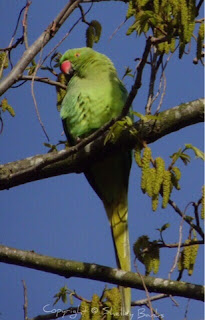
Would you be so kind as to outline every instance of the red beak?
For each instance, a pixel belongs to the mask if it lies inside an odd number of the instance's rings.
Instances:
[[[60,67],[61,71],[65,74],[69,74],[72,70],[72,65],[70,61],[67,60],[63,62]]]

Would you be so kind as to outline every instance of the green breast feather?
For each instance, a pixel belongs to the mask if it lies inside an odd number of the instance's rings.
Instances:
[[[70,135],[74,138],[85,136],[91,133],[113,118],[117,117],[120,113],[123,107],[127,97],[127,92],[123,84],[118,78],[112,63],[108,58],[101,54],[97,53],[96,57],[92,57],[85,62],[83,67],[82,74],[74,71],[74,75],[68,84],[67,93],[63,101],[61,109],[61,119],[66,122],[66,126],[69,130]],[[74,66],[74,70],[78,67]]]

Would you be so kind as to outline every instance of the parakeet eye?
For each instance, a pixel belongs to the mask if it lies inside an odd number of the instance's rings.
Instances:
[[[79,57],[80,55],[80,53],[78,51],[76,54],[75,52],[75,57]]]

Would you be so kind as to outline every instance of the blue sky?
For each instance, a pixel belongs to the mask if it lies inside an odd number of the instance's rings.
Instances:
[[[114,251],[107,218],[102,205],[82,174],[70,174],[20,186],[1,193],[0,238],[0,243],[8,246],[26,250],[33,250],[38,253],[66,259],[97,263],[115,267]],[[53,297],[64,284],[71,289],[75,289],[78,294],[90,299],[93,293],[101,294],[105,284],[84,279],[67,279],[37,271],[5,264],[0,265],[1,278],[0,303],[1,320],[23,317],[23,292],[21,280],[25,280],[28,288],[29,318],[43,313],[43,305],[54,303]],[[31,156],[48,152],[43,144],[46,140],[37,119],[31,94],[30,82],[17,89],[10,90],[4,95],[15,110],[16,115],[14,119],[3,113],[4,128],[0,141],[1,151],[1,164]],[[101,41],[93,48],[110,57],[122,78],[126,65],[133,69],[136,65],[135,58],[141,55],[144,42],[133,35],[128,38],[125,34],[131,21],[127,22],[110,41],[109,39],[113,32],[124,19],[127,5],[119,2],[95,3],[88,17],[88,21],[95,19],[102,23],[103,29]],[[170,207],[165,210],[159,209],[156,213],[152,213],[150,199],[140,191],[140,172],[135,163],[133,163],[130,179],[129,200],[129,224],[131,245],[140,236],[146,234],[153,240],[160,238],[157,229],[168,221],[171,226],[165,233],[165,241],[170,242],[177,242],[179,235],[178,231],[180,219]],[[203,96],[202,65],[193,65],[192,61],[195,56],[195,42],[190,56],[185,55],[181,62],[175,55],[166,69],[167,88],[162,110]],[[35,90],[39,111],[52,144],[61,139],[62,126],[56,107],[56,93],[54,88],[44,84],[35,83]],[[198,201],[203,180],[203,163],[190,152],[193,161],[186,168],[182,163],[178,163],[182,171],[181,191],[173,192],[172,198],[183,211],[189,201]],[[188,142],[199,148],[203,149],[203,124],[197,124],[165,137],[151,145],[154,157],[161,156],[170,164],[170,155]],[[37,0],[30,6],[28,32],[30,45],[37,38],[67,2],[65,1]],[[7,47],[14,29],[17,15],[24,2],[11,0],[0,2],[1,15],[0,26],[2,32],[1,47]],[[187,299],[175,298],[180,307],[174,306],[171,300],[157,302],[152,305],[167,319],[182,319],[186,308]],[[85,46],[85,34],[86,26],[79,24],[58,50],[62,53],[70,48]],[[158,276],[166,278],[172,265],[176,250],[162,249],[161,254],[161,264]],[[143,77],[143,85],[133,105],[134,110],[143,113],[146,102],[149,74],[147,69]],[[196,283],[203,283],[203,266],[202,249],[200,248],[195,269],[191,278],[185,273],[182,280]],[[57,35],[42,52],[44,57],[69,29],[79,16],[77,10],[65,24]],[[203,306],[201,302],[191,301],[188,313],[188,319],[203,319]],[[21,56],[25,47],[22,46],[11,52],[14,64]],[[133,301],[145,297],[145,292],[133,290]],[[132,84],[132,78],[127,77],[124,82],[129,91]],[[188,234],[188,230],[184,222],[183,239],[185,240]],[[134,308],[135,319],[138,319],[138,308]],[[174,272],[171,279],[176,279],[178,272]],[[17,37],[21,37],[21,27],[20,25]],[[60,302],[57,308],[66,308]],[[139,263],[140,271],[144,272],[143,266]],[[76,299],[75,306],[80,303]],[[192,212],[190,207],[188,214]]]

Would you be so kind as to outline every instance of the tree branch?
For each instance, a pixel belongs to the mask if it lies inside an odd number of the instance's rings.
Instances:
[[[22,44],[24,40],[23,36],[19,38],[18,38],[14,44],[8,47],[4,48],[0,48],[0,51],[10,51],[15,48],[20,44]]]
[[[137,289],[144,290],[144,286],[141,277],[135,273],[131,272],[128,272],[118,269],[100,265],[55,258],[48,256],[40,255],[34,252],[15,249],[4,246],[0,246],[0,261],[5,263],[22,266],[33,269],[43,271],[65,277],[65,278],[76,277],[97,280],[103,282],[108,282],[114,284]],[[203,301],[204,293],[204,287],[200,285],[180,281],[176,281],[159,278],[144,276],[143,280],[147,288],[151,292],[155,292],[184,297]]]
[[[49,313],[47,314],[39,315],[35,317],[31,318],[28,319],[30,320],[49,320],[61,318],[64,319],[65,316],[68,316],[73,315],[73,317],[69,317],[69,318],[74,319],[79,312],[80,314],[80,308],[78,307],[69,307],[71,308],[64,309],[62,310],[58,308],[59,309],[52,309],[51,311],[55,310],[56,312]],[[44,307],[48,307],[50,306],[45,305]],[[51,306],[49,307],[51,308]]]
[[[58,152],[39,155],[13,162],[4,165],[0,165],[0,190],[8,189],[22,184],[47,178],[63,174],[74,173],[82,173],[88,165],[105,155],[121,150],[128,150],[134,148],[139,139],[144,140],[148,143],[152,143],[166,135],[193,124],[203,122],[204,103],[204,99],[200,99],[169,109],[163,112],[159,113],[159,120],[152,120],[144,122],[140,120],[133,125],[137,132],[134,136],[130,131],[130,128],[125,129],[116,143],[110,141],[105,145],[104,143],[106,135],[106,131],[102,136],[103,128],[98,131],[98,135],[95,133],[81,141],[80,143],[73,147],[66,150],[62,150]],[[93,142],[92,138],[96,138]]]
[[[19,76],[19,80],[34,81],[40,82],[54,86],[64,89],[68,89],[66,88],[68,87],[63,84],[59,82],[55,81],[52,80],[47,77],[41,77],[35,76],[33,79],[33,76],[29,76],[23,75],[20,77]]]
[[[179,208],[173,200],[169,199],[169,201],[168,202],[175,211],[176,213],[180,215],[183,219],[187,223],[194,229],[199,233],[203,240],[204,240],[204,233],[201,227],[199,226],[201,225],[196,225],[191,221],[190,220]]]
[[[193,240],[189,243],[184,243],[180,244],[180,249],[181,247],[185,247],[192,246],[197,244],[202,245],[204,244],[204,241],[202,240],[196,240],[198,241]],[[177,248],[179,245],[178,243],[169,244],[163,243],[159,243],[156,245],[160,248]],[[193,225],[192,226],[193,228]]]
[[[28,320],[28,302],[27,289],[26,282],[23,280],[22,279],[24,294],[24,303],[23,307],[24,313],[24,320]]]
[[[50,41],[60,28],[73,11],[78,5],[80,2],[80,0],[70,0],[66,5],[64,8],[58,15],[49,25],[46,29],[40,36],[24,53],[22,57],[8,75],[1,81],[0,86],[0,96],[10,88],[14,83],[18,81],[22,74],[25,69],[34,58],[46,44]]]
[[[132,301],[131,304],[133,306],[138,306],[147,305],[148,301],[149,300],[146,298],[143,299],[135,301]],[[149,299],[150,301],[154,301],[163,299],[169,297],[169,295],[167,294],[157,294],[159,295],[151,296]]]

